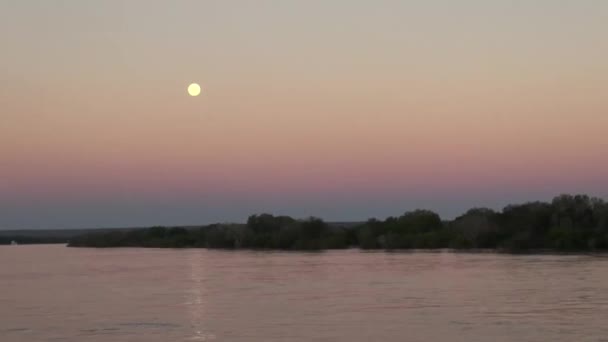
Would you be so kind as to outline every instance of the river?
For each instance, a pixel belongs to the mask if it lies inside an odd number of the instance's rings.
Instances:
[[[196,249],[104,249],[70,248],[60,245],[0,246],[0,342],[35,341],[332,341],[463,341],[554,341],[608,341],[608,257],[584,255],[513,255],[486,253],[418,252],[369,252],[350,250],[311,253],[289,252],[224,251]]]

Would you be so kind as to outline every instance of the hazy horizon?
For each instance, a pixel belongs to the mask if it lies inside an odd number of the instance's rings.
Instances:
[[[324,210],[330,215],[326,216],[313,213],[311,208],[317,208],[319,212],[324,212],[323,208],[316,206],[313,202],[303,203],[297,208],[295,204],[293,209],[277,210],[257,204],[258,211],[243,211],[243,215],[238,217],[232,213],[227,204],[225,211],[206,216],[198,221],[184,221],[183,217],[199,217],[201,208],[197,207],[197,201],[193,201],[190,205],[185,205],[179,208],[173,208],[170,213],[161,218],[152,214],[144,220],[139,219],[130,221],[109,214],[103,219],[106,224],[70,225],[50,224],[12,227],[0,226],[0,231],[21,230],[84,229],[111,228],[141,228],[157,226],[180,227],[197,226],[218,223],[230,223],[245,224],[250,215],[266,213],[277,215],[285,215],[300,219],[306,219],[310,217],[318,217],[330,223],[348,223],[363,222],[373,218],[383,220],[389,217],[396,217],[410,211],[421,209],[437,212],[443,220],[451,220],[463,214],[470,209],[479,208],[489,208],[499,212],[511,204],[520,204],[539,201],[544,202],[551,202],[552,196],[547,198],[525,199],[502,203],[483,203],[470,200],[462,203],[475,203],[467,208],[454,198],[446,199],[431,199],[413,200],[408,203],[401,203],[389,205],[383,204],[374,206],[369,199],[365,204],[356,205],[349,208],[343,206],[333,206]],[[86,221],[91,213],[84,215],[77,213],[69,214],[70,207],[60,208],[54,207],[53,210],[61,213],[60,220],[66,219]],[[116,209],[107,203],[102,203],[95,207],[100,212]],[[146,202],[146,210],[167,210],[166,206],[160,205],[155,207]],[[48,222],[54,222],[51,210],[46,212]],[[438,203],[445,203],[444,206],[430,206]],[[20,213],[25,217],[27,213]],[[366,215],[367,211],[373,214]],[[234,217],[226,220],[225,217]],[[353,216],[353,212],[359,213]]]
[[[0,229],[77,228],[202,224],[216,222],[244,222],[249,214],[267,212],[297,217],[318,216],[330,221],[358,221],[373,217],[383,218],[419,208],[435,210],[446,220],[478,205],[499,209],[510,203],[549,199],[562,193],[583,193],[608,199],[608,97],[608,1],[345,1],[70,1],[0,1],[0,205]],[[202,94],[190,98],[185,90],[192,81],[201,84]]]

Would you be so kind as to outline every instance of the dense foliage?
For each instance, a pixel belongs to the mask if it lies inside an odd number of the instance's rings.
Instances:
[[[265,214],[250,216],[246,225],[230,224],[217,224],[194,229],[155,227],[148,229],[85,235],[72,240],[69,246],[110,247],[132,246],[153,247],[183,247],[312,250],[358,247],[364,249],[431,249],[442,248],[465,249],[496,249],[512,251],[539,250],[576,251],[608,250],[608,204],[602,200],[584,195],[562,195],[553,199],[552,203],[536,202],[508,206],[500,212],[484,208],[472,209],[451,221],[443,221],[436,213],[426,210],[415,210],[396,217],[390,217],[382,221],[373,219],[351,228],[330,225],[319,219],[296,220],[290,217]]]
[[[283,249],[312,250],[346,248],[353,244],[349,239],[352,232],[342,228],[331,227],[319,218],[313,218],[298,220],[284,216],[275,216],[267,214],[249,216],[247,224],[215,224],[194,229],[155,227],[137,230],[84,235],[71,240],[69,246],[106,247],[168,247],[172,248],[186,247],[221,248],[231,249],[238,248],[263,249]]]

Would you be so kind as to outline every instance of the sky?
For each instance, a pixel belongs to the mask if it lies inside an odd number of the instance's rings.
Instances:
[[[249,214],[265,212],[303,217],[312,215],[336,222],[398,215],[417,208],[435,209],[443,218],[452,218],[472,207],[485,206],[500,209],[506,204],[549,199],[561,193],[583,193],[608,199],[608,0],[524,0],[326,1],[224,1],[80,0],[66,1],[0,0],[0,229],[74,228],[201,224],[215,222],[244,222]],[[185,90],[192,81],[201,84],[202,95],[191,98]]]

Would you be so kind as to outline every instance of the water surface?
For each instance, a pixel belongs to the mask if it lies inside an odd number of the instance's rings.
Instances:
[[[608,258],[599,256],[569,255],[510,255],[437,252],[363,252],[355,250],[316,253],[149,249],[106,249],[68,248],[58,245],[0,246],[0,341],[303,341],[461,341],[465,342],[486,341],[608,341]]]

